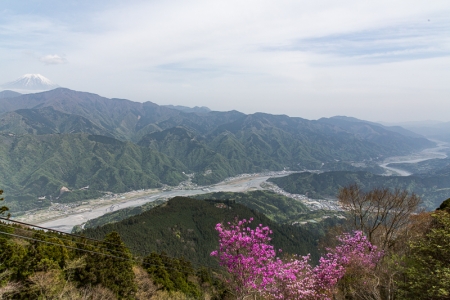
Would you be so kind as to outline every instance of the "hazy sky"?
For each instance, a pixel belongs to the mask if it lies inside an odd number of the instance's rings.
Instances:
[[[345,115],[375,121],[450,120],[450,0],[431,0],[321,1],[254,0],[200,1],[111,1],[58,0],[54,1],[1,0],[0,5],[0,84],[13,80],[27,73],[39,73],[62,86],[75,90],[93,92],[103,96],[186,106],[206,106],[214,110],[238,110],[248,114],[258,111],[314,119],[336,115]]]

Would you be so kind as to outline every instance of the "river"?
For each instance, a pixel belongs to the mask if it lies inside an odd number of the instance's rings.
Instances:
[[[425,149],[419,152],[404,156],[398,156],[390,157],[386,159],[379,165],[387,171],[387,175],[393,175],[408,176],[412,174],[408,171],[397,168],[389,167],[386,165],[393,163],[416,163],[427,160],[439,158],[440,159],[446,158],[447,156],[445,152],[449,148],[449,144],[441,141],[433,140],[436,143],[436,147],[430,148]]]

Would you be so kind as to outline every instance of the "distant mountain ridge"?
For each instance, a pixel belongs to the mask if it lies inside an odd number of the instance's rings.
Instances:
[[[0,91],[0,99],[7,98],[12,98],[22,95],[21,93],[16,92],[9,90],[3,90],[5,91]]]
[[[58,88],[51,91],[24,95],[10,99],[1,99],[0,114],[13,111],[20,109],[38,109],[50,107],[57,111],[84,117],[90,120],[98,126],[103,128],[119,139],[137,141],[146,133],[157,131],[180,125],[184,125],[202,132],[207,131],[209,127],[228,121],[229,117],[233,118],[244,114],[231,112],[227,113],[213,112],[206,117],[201,117],[194,114],[190,114],[174,109],[167,108],[148,101],[143,103],[133,102],[129,100],[119,99],[109,99],[90,93],[73,91],[65,88]],[[224,119],[216,115],[224,115]]]
[[[427,121],[405,122],[397,123],[396,125],[426,137],[432,139],[440,140],[441,141],[450,142],[450,122],[435,121],[431,120],[425,120]]]
[[[200,107],[197,106],[193,107],[189,107],[177,105],[164,105],[162,106],[166,107],[179,110],[181,111],[191,113],[189,112],[198,113],[207,113],[211,111],[209,108],[204,106]]]
[[[400,126],[386,126],[378,123],[357,119],[357,118],[341,116],[336,116],[329,118],[322,118],[317,121],[321,122],[336,125],[350,130],[358,134],[364,134],[366,135],[370,133],[384,134],[381,129],[386,130],[400,134],[408,137],[419,138],[425,137],[422,135],[406,129]]]

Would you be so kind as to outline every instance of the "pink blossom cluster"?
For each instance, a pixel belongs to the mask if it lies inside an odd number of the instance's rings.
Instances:
[[[325,256],[320,258],[319,264],[314,270],[319,289],[328,293],[333,290],[338,282],[346,273],[351,268],[358,268],[361,270],[369,270],[373,269],[383,256],[383,252],[378,250],[376,246],[371,244],[365,235],[360,231],[354,231],[353,234],[347,233],[337,237],[339,244],[334,248],[327,248],[328,252]]]
[[[263,227],[261,223],[255,230],[245,226],[250,223],[253,219],[248,221],[244,219],[235,225],[228,223],[228,230],[220,223],[216,225],[216,229],[219,233],[219,250],[211,253],[212,256],[218,256],[221,265],[227,267],[227,269],[232,276],[231,282],[235,287],[237,295],[244,295],[250,291],[255,292],[263,292],[267,285],[273,283],[274,269],[272,266],[275,256],[275,251],[273,247],[267,243],[272,239],[268,236],[273,232],[267,227]]]
[[[243,299],[246,295],[257,294],[274,299],[330,299],[337,283],[345,274],[348,267],[357,267],[369,269],[374,268],[382,256],[382,252],[377,250],[360,231],[338,237],[339,245],[332,249],[327,249],[329,252],[319,260],[319,265],[313,268],[309,262],[309,256],[294,257],[286,261],[279,259],[273,246],[267,243],[272,239],[268,236],[273,233],[269,227],[263,227],[262,223],[253,230],[248,226],[254,219],[244,220],[232,224],[228,223],[226,228],[221,224],[215,225],[219,235],[219,249],[211,253],[212,256],[217,256],[221,265],[226,267],[231,276],[229,282],[236,294],[236,299]]]

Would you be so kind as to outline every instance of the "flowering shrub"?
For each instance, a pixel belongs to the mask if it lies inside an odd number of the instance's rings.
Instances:
[[[314,270],[317,282],[317,287],[325,295],[329,295],[334,289],[339,280],[345,276],[356,271],[359,273],[364,273],[362,271],[373,270],[383,255],[383,251],[378,251],[376,246],[372,245],[361,231],[354,231],[353,234],[345,233],[337,238],[340,244],[334,248],[327,248],[328,253],[324,257],[320,257],[319,264]]]
[[[275,258],[275,250],[269,243],[270,239],[269,235],[273,232],[267,227],[263,227],[261,223],[254,231],[245,225],[252,222],[252,218],[248,221],[244,219],[235,225],[228,223],[229,228],[225,229],[222,224],[217,224],[216,229],[219,233],[219,250],[211,253],[212,256],[218,256],[221,265],[226,267],[232,278],[230,282],[234,289],[238,298],[241,298],[248,294],[255,292],[262,293],[268,285],[273,283],[274,269],[273,265]]]
[[[327,249],[329,252],[319,260],[319,265],[313,268],[309,262],[309,256],[294,257],[287,261],[283,261],[276,257],[276,252],[273,246],[269,244],[272,231],[260,224],[254,230],[247,226],[253,221],[244,219],[234,224],[228,223],[227,229],[221,224],[215,225],[219,235],[219,249],[211,253],[212,256],[217,256],[221,265],[226,267],[231,276],[229,283],[234,290],[237,299],[242,299],[248,295],[255,294],[274,299],[330,299],[333,292],[338,282],[346,273],[349,268],[356,268],[373,269],[382,256],[382,252],[377,250],[360,231],[338,237],[339,245],[333,249]]]

